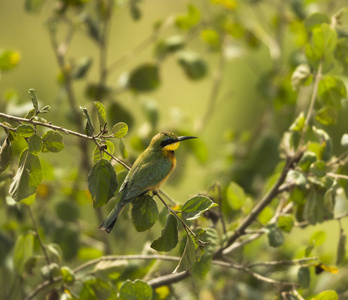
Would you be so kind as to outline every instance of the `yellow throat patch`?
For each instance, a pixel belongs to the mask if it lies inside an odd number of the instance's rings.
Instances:
[[[179,147],[180,143],[181,142],[175,142],[177,143],[170,144],[164,147],[163,149],[166,151],[174,151]]]

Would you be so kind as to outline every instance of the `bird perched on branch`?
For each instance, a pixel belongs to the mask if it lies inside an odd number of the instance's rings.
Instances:
[[[179,137],[172,133],[168,132],[156,134],[151,140],[150,144],[136,160],[125,179],[116,197],[119,201],[102,224],[98,228],[104,230],[109,234],[116,222],[119,215],[123,210],[127,204],[132,203],[140,196],[152,191],[157,191],[160,187],[166,181],[176,165],[176,160],[174,152],[179,146],[180,142],[186,140],[196,138],[192,136],[181,136]]]

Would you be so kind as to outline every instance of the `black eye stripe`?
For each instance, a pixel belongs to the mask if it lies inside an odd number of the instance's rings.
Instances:
[[[176,140],[172,138],[169,138],[165,140],[160,143],[161,147],[164,147],[168,145],[176,142]]]

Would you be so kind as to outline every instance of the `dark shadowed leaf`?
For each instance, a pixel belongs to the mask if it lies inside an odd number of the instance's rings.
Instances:
[[[337,250],[336,265],[340,265],[345,260],[346,256],[346,246],[345,248],[346,242],[346,235],[343,229],[341,228],[340,227],[340,232],[338,245]]]
[[[151,247],[152,248],[158,251],[162,251],[167,252],[176,247],[178,240],[177,220],[176,219],[172,214],[168,214],[166,219],[166,223],[164,228],[161,233],[161,235],[159,238],[152,242]]]
[[[185,73],[189,79],[196,80],[201,79],[206,76],[207,72],[207,66],[205,61],[197,54],[193,52],[189,51],[185,50],[187,51],[182,51],[178,53],[178,62],[179,64],[183,69]]]
[[[43,173],[41,165],[39,158],[35,155],[29,152],[28,148],[24,149],[20,155],[18,169],[16,174],[13,179],[9,192],[12,198],[17,202],[28,197],[33,194],[34,194],[43,177]]]
[[[104,205],[113,197],[118,185],[117,180],[116,173],[113,167],[109,161],[105,159],[102,159],[97,162],[93,166],[91,171],[88,176],[88,187],[92,197],[93,201],[93,205],[96,209],[96,207],[100,207]]]
[[[129,88],[137,92],[149,92],[154,90],[158,87],[160,83],[159,70],[157,65],[152,63],[146,63],[138,67],[130,73],[129,78]]]
[[[284,237],[282,232],[279,228],[274,225],[276,224],[272,224],[272,225],[267,226],[268,232],[268,237],[269,245],[272,247],[277,247],[281,246],[284,242]]]
[[[33,255],[33,250],[34,238],[33,234],[28,234],[24,235],[19,235],[16,241],[14,248],[13,261],[13,265],[16,272],[20,275],[22,275],[26,261]]]
[[[300,267],[298,271],[298,281],[301,287],[304,288],[308,288],[310,283],[310,272],[308,267]]]
[[[141,232],[149,229],[157,222],[158,218],[158,209],[156,201],[152,197],[148,195],[143,195],[136,200],[132,206],[132,218],[133,224],[135,228],[138,232]]]
[[[11,144],[9,139],[7,136],[4,141],[1,147],[0,152],[0,173],[2,173],[8,167],[10,160],[12,151],[11,146]]]
[[[28,148],[31,153],[36,155],[42,151],[43,147],[43,143],[42,139],[39,135],[35,134],[33,134],[28,140]]]
[[[77,61],[75,68],[72,75],[72,78],[77,79],[81,79],[85,77],[92,64],[92,59],[89,57],[83,57]]]

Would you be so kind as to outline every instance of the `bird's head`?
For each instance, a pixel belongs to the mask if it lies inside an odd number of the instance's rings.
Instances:
[[[197,137],[189,136],[179,136],[179,137],[173,133],[167,132],[161,132],[163,133],[159,133],[153,137],[151,142],[150,145],[151,146],[157,149],[162,149],[166,151],[173,151],[177,149],[179,147],[180,141],[196,138]]]

